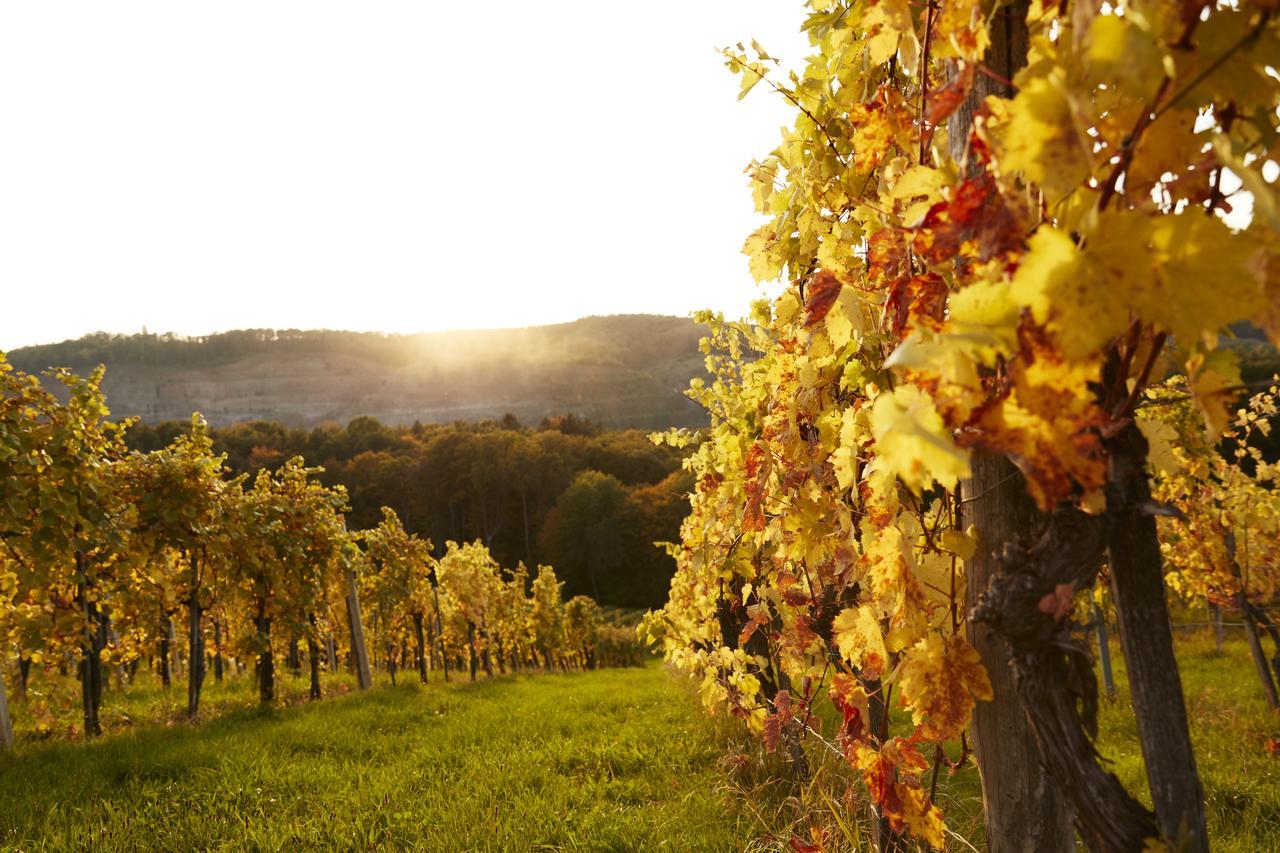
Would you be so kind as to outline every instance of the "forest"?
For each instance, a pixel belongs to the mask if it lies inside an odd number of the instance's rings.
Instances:
[[[208,431],[216,454],[226,454],[229,472],[252,475],[296,455],[323,469],[317,476],[325,485],[345,487],[350,507],[346,515],[353,528],[376,525],[383,507],[394,509],[407,530],[434,542],[483,540],[503,565],[547,563],[556,567],[569,595],[587,594],[603,604],[635,608],[655,607],[664,602],[675,562],[653,543],[674,541],[687,508],[692,479],[681,467],[681,452],[655,444],[639,430],[609,431],[573,415],[549,417],[535,427],[525,427],[512,417],[496,422],[390,427],[370,418],[357,418],[345,426],[326,425],[309,430],[256,421]],[[189,424],[168,423],[134,425],[124,436],[130,448],[141,451],[158,450],[189,429]]]

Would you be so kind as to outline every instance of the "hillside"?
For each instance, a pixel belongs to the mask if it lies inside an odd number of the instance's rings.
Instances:
[[[531,424],[548,415],[572,413],[612,427],[700,426],[707,417],[680,393],[703,368],[697,345],[702,329],[689,319],[654,315],[621,315],[587,318],[564,324],[507,330],[459,331],[402,336],[350,332],[246,330],[189,339],[147,334],[124,336],[97,334],[70,341],[15,350],[8,355],[15,366],[32,373],[55,365],[83,373],[101,363],[108,367],[104,385],[114,416],[137,416],[148,422],[188,418],[197,409],[215,426],[262,419],[302,427],[369,414],[390,425],[498,418],[509,413]]]

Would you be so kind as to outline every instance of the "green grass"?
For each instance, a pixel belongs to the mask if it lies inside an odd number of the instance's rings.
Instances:
[[[841,801],[851,774],[840,759],[811,744],[812,779],[794,783],[781,756],[764,756],[734,720],[704,717],[686,685],[657,664],[641,669],[507,677],[471,684],[387,686],[307,705],[304,681],[284,677],[285,709],[252,711],[253,684],[243,677],[207,687],[205,720],[194,726],[182,721],[182,684],[168,694],[143,684],[106,697],[106,724],[116,732],[95,743],[66,742],[62,730],[43,743],[27,730],[17,753],[0,759],[0,846],[11,849],[479,849],[706,850],[785,849],[793,832],[807,839],[815,826],[830,830],[829,849],[859,849],[866,845],[865,809]],[[1280,736],[1280,718],[1266,709],[1243,639],[1231,638],[1218,654],[1208,633],[1178,636],[1178,650],[1215,852],[1280,850],[1280,759],[1267,753],[1266,739]],[[1113,648],[1120,697],[1102,702],[1100,749],[1124,784],[1147,802],[1136,726],[1127,699],[1123,657]],[[972,764],[939,779],[938,799],[953,830],[981,849],[982,817],[978,776]],[[346,675],[336,675],[327,689],[346,690]],[[74,706],[57,712],[63,726]]]
[[[103,849],[541,849],[736,849],[751,831],[727,797],[718,765],[723,749],[678,685],[657,665],[648,668],[506,678],[470,685],[401,686],[273,712],[236,711],[198,726],[141,727],[94,743],[25,744],[16,755],[0,759],[0,844],[26,850]]]
[[[1177,638],[1177,652],[1197,763],[1206,796],[1206,816],[1214,850],[1220,853],[1249,853],[1280,849],[1280,758],[1266,752],[1266,739],[1280,737],[1280,717],[1268,709],[1244,638],[1230,635],[1219,654],[1208,631]],[[1141,799],[1149,806],[1136,723],[1127,696],[1127,682],[1122,654],[1113,642],[1118,699],[1104,702],[1100,713],[1100,752],[1112,762],[1111,768],[1130,791],[1140,792]]]
[[[1175,640],[1198,768],[1206,795],[1206,816],[1213,850],[1225,853],[1255,853],[1280,849],[1280,756],[1270,755],[1265,747],[1268,738],[1280,738],[1280,716],[1268,710],[1244,637],[1229,635],[1220,653],[1208,631],[1193,633],[1179,631]],[[1127,675],[1122,653],[1113,632],[1111,646],[1117,691],[1115,698],[1103,698],[1100,704],[1098,747],[1106,765],[1132,793],[1150,807],[1136,721],[1128,695]],[[980,781],[972,761],[964,769],[940,774],[937,801],[946,815],[948,826],[980,850],[985,846]],[[816,806],[810,793],[808,811],[798,811],[789,819],[776,811],[773,816],[780,827],[806,837],[814,825],[823,827],[840,839],[852,836],[837,826],[830,810]],[[822,756],[828,794],[839,794],[851,776],[847,770]],[[890,721],[893,731],[909,734],[909,720],[901,708],[895,707]],[[767,774],[755,774],[744,789],[768,784]],[[776,766],[772,771],[775,785],[782,774]],[[866,834],[866,821],[860,818],[859,832]],[[830,718],[830,709],[822,708],[821,715]]]

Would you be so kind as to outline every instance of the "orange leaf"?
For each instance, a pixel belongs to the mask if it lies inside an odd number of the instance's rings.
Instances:
[[[823,320],[833,306],[841,291],[842,283],[831,271],[821,270],[807,284],[806,314],[805,328],[810,327]]]

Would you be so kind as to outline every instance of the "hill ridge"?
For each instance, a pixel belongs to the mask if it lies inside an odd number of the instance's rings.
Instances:
[[[118,335],[95,333],[78,339],[17,349],[8,354],[14,366],[32,373],[56,366],[83,373],[105,363],[104,387],[114,416],[136,416],[151,422],[185,418],[198,409],[217,427],[250,420],[272,420],[298,427],[371,415],[388,424],[494,419],[510,414],[530,423],[551,415],[573,413],[611,427],[655,428],[705,425],[705,414],[681,394],[693,377],[704,372],[698,346],[702,328],[689,319],[657,314],[594,315],[566,323],[510,329],[438,331],[403,335],[329,330],[263,329],[236,330],[195,337],[151,334]]]

